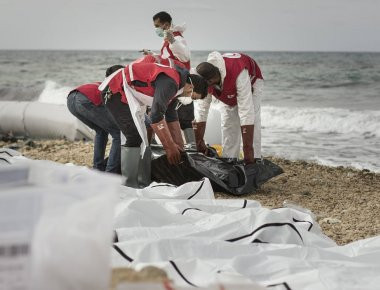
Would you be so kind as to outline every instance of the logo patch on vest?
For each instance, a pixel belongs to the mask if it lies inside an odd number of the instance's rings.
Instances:
[[[223,57],[232,58],[240,58],[241,56],[241,54],[237,53],[226,53],[222,55]]]
[[[236,96],[234,95],[227,95],[227,98],[230,99],[234,98]]]

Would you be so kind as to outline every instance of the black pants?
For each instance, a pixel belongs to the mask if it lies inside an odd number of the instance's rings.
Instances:
[[[129,105],[122,102],[119,94],[111,96],[107,101],[105,105],[107,109],[113,116],[117,124],[122,132],[126,138],[125,147],[138,147],[142,144],[142,140],[132,117]]]
[[[183,105],[179,107],[177,111],[178,113],[178,117],[182,131],[183,130],[188,128],[192,128],[192,122],[194,119],[194,103],[192,103],[188,105]]]

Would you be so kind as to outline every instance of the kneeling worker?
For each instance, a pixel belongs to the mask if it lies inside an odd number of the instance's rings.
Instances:
[[[150,165],[150,155],[145,154],[144,159],[140,157],[142,139],[141,130],[145,130],[145,126],[136,121],[136,106],[151,106],[151,127],[160,140],[166,152],[168,162],[173,165],[178,164],[181,159],[181,152],[183,148],[183,141],[177,114],[173,100],[180,95],[195,98],[201,98],[207,96],[207,83],[203,78],[197,75],[191,75],[187,70],[177,66],[173,68],[154,63],[146,63],[133,63],[116,72],[103,82],[99,89],[104,89],[106,107],[114,117],[126,139],[126,144],[122,148],[122,174],[126,179],[125,185],[136,188],[150,185],[150,167],[145,169],[139,176],[139,168],[143,164]]]

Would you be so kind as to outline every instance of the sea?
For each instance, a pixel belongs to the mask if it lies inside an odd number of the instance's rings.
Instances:
[[[361,170],[365,169],[375,172],[380,172],[380,53],[322,52],[280,52],[249,51],[244,52],[254,58],[261,67],[265,80],[265,87],[262,102],[262,150],[264,156],[276,156],[294,160],[312,161],[323,165],[353,167]],[[126,64],[142,56],[138,51],[46,51],[32,50],[28,51],[16,50],[12,51],[0,50],[0,100],[31,101],[54,103],[64,103],[68,92],[77,86],[88,82],[104,80],[105,69],[114,64]],[[207,59],[208,51],[193,51],[191,60],[193,66]]]

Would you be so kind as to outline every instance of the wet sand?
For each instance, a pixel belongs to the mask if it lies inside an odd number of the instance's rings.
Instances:
[[[239,198],[251,199],[260,201],[262,205],[271,208],[282,207],[285,200],[295,203],[302,207],[310,209],[315,215],[325,234],[341,245],[354,241],[375,236],[380,234],[380,175],[365,170],[361,171],[349,168],[323,166],[303,161],[291,161],[279,158],[267,157],[272,161],[281,166],[285,173],[267,182],[257,192],[245,195]],[[24,141],[20,140],[13,142],[0,141],[0,147],[10,147],[21,152],[24,156],[34,159],[44,159],[62,163],[70,163],[91,167],[92,162],[93,146],[92,142],[73,142],[64,140]],[[223,193],[216,193],[216,198],[236,198],[236,197]]]

